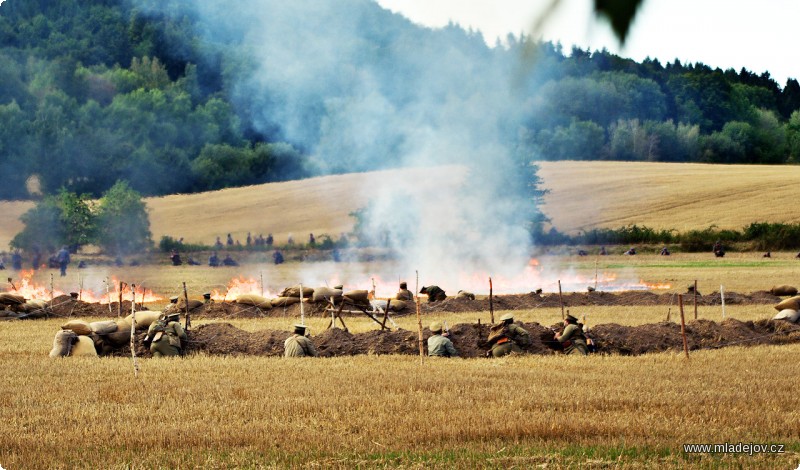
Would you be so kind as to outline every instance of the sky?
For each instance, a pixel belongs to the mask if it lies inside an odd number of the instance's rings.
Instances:
[[[574,45],[595,50],[605,47],[611,52],[641,62],[645,57],[656,58],[663,64],[677,59],[684,63],[701,62],[712,67],[739,70],[743,67],[758,74],[767,71],[783,87],[788,78],[800,78],[800,50],[797,46],[797,20],[800,16],[800,0],[770,0],[739,2],[727,0],[645,0],[637,15],[625,45],[621,47],[605,21],[596,19],[592,10],[593,0],[560,0],[560,4],[536,36],[562,44],[566,52]],[[414,22],[431,27],[443,27],[450,21],[481,31],[487,43],[493,46],[499,36],[502,40],[509,33],[533,34],[534,25],[544,10],[553,0],[375,0],[383,7],[407,17]]]

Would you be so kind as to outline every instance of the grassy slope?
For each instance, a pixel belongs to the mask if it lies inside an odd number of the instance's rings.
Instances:
[[[633,223],[659,228],[674,228],[682,231],[714,225],[723,228],[740,228],[754,221],[785,222],[800,222],[800,212],[792,210],[800,194],[800,167],[612,162],[546,162],[541,164],[541,176],[550,194],[546,197],[544,209],[557,229],[567,231],[597,227],[618,227]],[[297,242],[305,241],[308,233],[337,235],[351,230],[354,219],[347,214],[367,204],[370,192],[384,190],[390,185],[441,185],[443,181],[453,183],[462,174],[449,167],[435,172],[424,170],[397,170],[313,178],[306,180],[269,184],[190,195],[177,195],[147,199],[151,214],[152,231],[156,242],[163,235],[185,238],[187,242],[213,242],[216,236],[230,232],[244,243],[248,230],[254,234],[272,232],[280,244],[292,232]],[[0,202],[0,247],[6,247],[9,241],[22,227],[18,220],[20,214],[32,206],[29,202]]]

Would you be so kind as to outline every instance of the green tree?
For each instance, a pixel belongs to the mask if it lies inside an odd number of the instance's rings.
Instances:
[[[78,195],[63,189],[55,196],[48,196],[43,199],[34,207],[20,217],[21,221],[25,224],[25,228],[15,236],[11,243],[11,247],[27,250],[41,249],[53,252],[58,246],[67,245],[74,251],[91,242],[95,228],[95,220],[90,203],[89,194]]]
[[[97,222],[97,233],[96,242],[107,254],[124,255],[136,253],[151,247],[153,243],[146,206],[140,194],[131,188],[126,181],[119,181],[106,192],[98,203]]]

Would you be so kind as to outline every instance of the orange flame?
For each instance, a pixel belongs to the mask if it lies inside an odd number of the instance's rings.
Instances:
[[[42,284],[38,284],[32,279],[35,273],[35,270],[22,270],[18,280],[10,282],[13,292],[23,296],[27,299],[46,299],[46,300],[68,294],[60,289],[54,289],[51,292],[50,288]],[[120,283],[116,278],[112,278],[110,284],[114,287],[108,294],[104,293],[97,293],[88,289],[78,289],[79,299],[85,302],[92,303],[99,303],[104,304],[118,301]],[[162,301],[164,298],[141,286],[137,285],[135,291],[136,303],[145,303]],[[123,285],[122,295],[122,299],[132,301],[134,297],[129,285]]]
[[[246,279],[242,276],[232,279],[228,282],[226,291],[222,292],[216,289],[211,291],[211,298],[218,301],[229,300],[234,300],[240,295],[246,294],[257,295],[262,295],[266,297],[275,297],[270,292],[262,290],[263,288],[261,281],[252,278]]]

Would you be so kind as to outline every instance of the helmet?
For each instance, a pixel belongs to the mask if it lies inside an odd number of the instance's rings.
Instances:
[[[429,327],[432,332],[441,331],[443,328],[443,323],[438,321],[435,321],[431,323]]]
[[[500,321],[505,321],[512,320],[513,322],[513,318],[514,318],[512,313],[506,313],[500,317]]]

